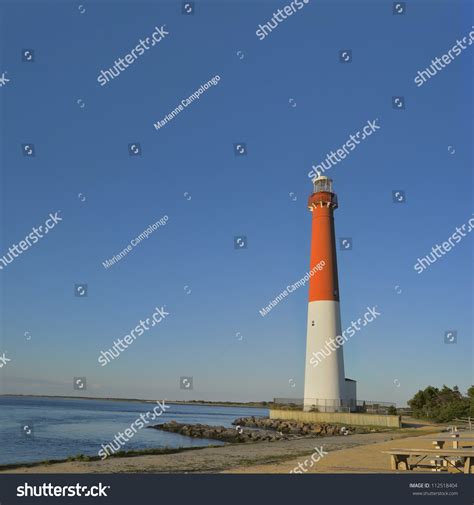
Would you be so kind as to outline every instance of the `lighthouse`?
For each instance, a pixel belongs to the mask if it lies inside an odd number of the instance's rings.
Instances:
[[[334,221],[334,212],[338,207],[337,195],[333,191],[333,181],[325,176],[319,176],[313,180],[314,189],[308,200],[308,207],[312,214],[312,233],[311,238],[310,271],[323,262],[324,267],[309,279],[309,290],[306,357],[305,365],[304,406],[305,411],[316,409],[321,412],[338,412],[356,410],[356,382],[345,378],[343,351],[343,340],[341,334],[341,321]]]

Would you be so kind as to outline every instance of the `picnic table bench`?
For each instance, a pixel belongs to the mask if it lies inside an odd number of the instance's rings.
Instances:
[[[453,468],[458,469],[452,462],[453,458],[460,458],[464,465],[464,473],[474,473],[474,449],[411,449],[398,448],[382,452],[391,455],[391,468],[394,470],[412,470],[418,467],[422,467],[439,468],[430,464],[423,463],[426,458],[434,456],[446,462],[446,466],[451,465]],[[414,463],[409,463],[408,457],[419,457],[420,459]]]

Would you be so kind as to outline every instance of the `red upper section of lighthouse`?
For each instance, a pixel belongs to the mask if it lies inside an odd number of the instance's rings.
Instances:
[[[332,192],[332,181],[326,177],[315,179],[315,192],[309,197],[308,206],[312,213],[312,230],[311,251],[310,268],[312,269],[322,261],[324,261],[324,265],[321,271],[314,270],[314,275],[310,277],[309,288],[309,301],[330,300],[339,301],[339,294],[336,249],[333,211],[338,206],[336,194]]]

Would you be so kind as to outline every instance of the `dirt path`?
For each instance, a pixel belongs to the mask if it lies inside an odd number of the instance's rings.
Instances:
[[[425,434],[430,431],[440,431],[427,427],[391,432],[342,436],[306,438],[275,442],[262,442],[234,445],[227,445],[216,448],[208,448],[172,454],[116,458],[110,458],[104,461],[88,462],[69,462],[18,468],[1,473],[88,473],[176,473],[199,472],[214,473],[223,471],[253,473],[286,473],[314,452],[316,447],[323,447],[329,454],[313,467],[314,471],[329,472],[357,472],[388,471],[388,456],[380,454],[380,447],[385,445],[394,447],[394,440]],[[348,458],[343,453],[348,453],[352,456]],[[412,443],[409,438],[406,443]]]
[[[381,452],[395,448],[415,447],[420,448],[433,448],[431,440],[423,439],[419,435],[415,437],[395,437],[391,440],[377,441],[367,444],[344,448],[340,450],[332,450],[329,445],[324,444],[324,451],[329,452],[316,463],[312,465],[310,458],[314,451],[309,451],[305,455],[285,461],[281,461],[273,464],[249,466],[245,468],[236,468],[224,471],[223,473],[288,473],[295,470],[302,474],[308,473],[392,473],[389,455]]]

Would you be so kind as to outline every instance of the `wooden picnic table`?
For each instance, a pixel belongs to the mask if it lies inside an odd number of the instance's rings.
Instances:
[[[450,465],[457,470],[459,470],[453,460],[459,458],[463,462],[464,468],[464,473],[474,473],[474,449],[412,449],[396,448],[391,450],[382,452],[391,455],[391,468],[394,470],[412,470],[417,467],[427,467],[438,470],[442,470],[439,466],[424,463],[425,459],[433,456],[446,462],[446,467]],[[419,457],[420,459],[413,463],[409,463],[408,457]]]
[[[425,439],[430,439],[437,449],[443,449],[446,442],[452,441],[453,445],[453,449],[458,449],[462,443],[464,446],[466,441],[470,445],[474,445],[474,437],[470,436],[466,437],[461,437],[458,432],[453,434],[443,435],[431,435],[420,437],[418,438]]]

